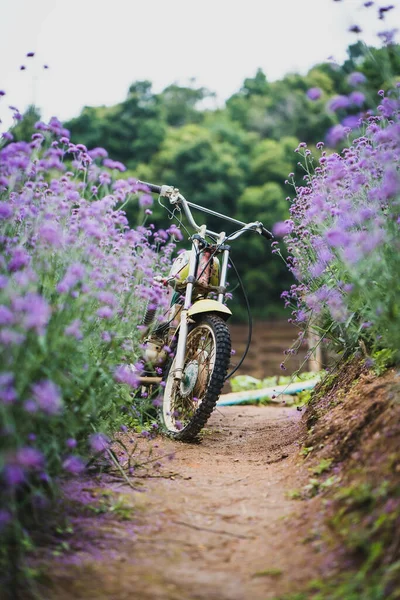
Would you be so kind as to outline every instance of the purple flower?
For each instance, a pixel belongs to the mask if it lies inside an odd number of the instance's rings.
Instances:
[[[400,177],[398,172],[395,166],[391,167],[388,167],[385,172],[382,180],[381,195],[381,199],[385,201],[396,196],[400,191]]]
[[[384,117],[389,118],[393,117],[395,113],[399,110],[400,107],[398,102],[394,99],[389,98],[385,97],[382,101],[378,108],[380,110]]]
[[[34,57],[35,53],[33,52],[28,52],[26,55],[26,57]]]
[[[60,293],[67,293],[81,281],[85,274],[86,270],[84,265],[80,263],[74,263],[69,266],[63,278],[57,286],[56,290]]]
[[[34,329],[40,335],[44,334],[45,328],[51,316],[51,309],[46,300],[38,294],[34,293],[28,293],[24,299],[24,304],[23,309],[25,313],[24,320],[24,324],[27,329]]]
[[[16,247],[12,252],[12,256],[8,264],[8,269],[11,273],[19,270],[23,268],[29,264],[31,259],[29,254],[25,249],[21,247]]]
[[[51,222],[53,223],[44,223],[39,229],[38,234],[41,240],[46,243],[52,246],[56,247],[60,247],[62,244],[62,233],[57,223]]]
[[[14,403],[17,398],[17,394],[14,385],[14,377],[12,373],[4,373],[0,375],[0,400],[5,404],[10,404]]]
[[[98,158],[105,158],[108,156],[108,152],[103,148],[101,147],[97,147],[88,151],[89,156],[94,160]]]
[[[0,533],[4,530],[11,521],[12,517],[10,512],[4,509],[0,509]]]
[[[360,107],[364,104],[365,100],[365,95],[361,92],[357,91],[353,91],[349,96],[349,99],[352,104]]]
[[[110,444],[110,440],[105,434],[101,433],[94,433],[96,434],[92,434],[89,438],[89,444],[92,451],[96,452],[100,452],[104,451],[108,448]]]
[[[5,372],[0,374],[0,387],[13,385],[12,384],[14,383],[14,377],[13,373],[7,372]]]
[[[66,440],[66,444],[67,448],[72,449],[76,447],[77,445],[77,441],[73,438],[69,438]]]
[[[9,325],[13,324],[15,319],[14,320],[14,315],[12,311],[7,307],[4,305],[0,305],[0,326]]]
[[[66,327],[64,331],[65,335],[71,336],[78,340],[80,340],[83,338],[83,334],[81,330],[81,324],[82,326],[81,320],[77,319],[73,321],[72,321],[69,326]]]
[[[6,346],[19,345],[23,343],[25,339],[24,335],[10,329],[5,328],[0,331],[0,342]]]
[[[350,244],[350,245],[346,247],[343,251],[343,257],[346,262],[350,264],[355,264],[360,261],[362,257],[362,253],[360,248],[355,245]]]
[[[101,318],[108,319],[112,318],[114,313],[113,314],[113,310],[108,306],[101,306],[96,312],[97,316]]]
[[[18,465],[24,468],[29,470],[42,468],[44,464],[44,457],[42,453],[38,450],[34,448],[28,447],[24,447],[19,449],[16,455],[16,461]]]
[[[274,224],[273,229],[273,233],[278,237],[282,237],[291,233],[294,225],[292,220],[287,220],[283,222],[278,222]]]
[[[323,262],[318,261],[318,262],[312,264],[309,268],[310,275],[314,278],[316,278],[320,277],[325,270],[326,266]]]
[[[10,464],[5,466],[3,473],[4,478],[7,485],[13,488],[18,486],[25,481],[25,474],[23,469],[18,465],[14,464]]]
[[[350,105],[350,101],[348,97],[342,95],[338,95],[334,97],[328,102],[327,107],[330,111],[335,112],[341,109],[345,109],[346,108]]]
[[[321,88],[317,87],[313,87],[307,90],[307,96],[310,100],[315,101],[322,97],[322,92]]]
[[[345,246],[348,244],[349,238],[347,233],[341,230],[335,229],[331,229],[326,232],[326,239],[330,246],[335,247]]]
[[[138,372],[134,370],[127,365],[119,365],[114,372],[114,379],[119,383],[123,383],[128,385],[133,388],[137,388],[139,381],[139,376]]]
[[[3,139],[5,139],[9,141],[12,141],[14,138],[13,134],[12,134],[9,132],[4,132],[2,135]]]
[[[152,206],[153,204],[153,199],[151,195],[149,194],[144,194],[139,197],[139,206],[144,207]]]
[[[37,404],[36,403],[33,399],[28,399],[30,400],[25,401],[24,405],[24,409],[26,412],[31,414],[37,412],[38,408]]]
[[[62,401],[59,387],[50,380],[44,380],[32,386],[33,395],[37,405],[44,413],[51,415],[56,415],[60,413],[62,409]]]
[[[327,138],[327,142],[329,146],[335,146],[346,137],[347,133],[346,129],[343,125],[339,124],[338,124],[334,126],[328,131]]]
[[[80,196],[80,194],[75,190],[68,190],[66,193],[66,198],[71,202],[75,202],[79,200]]]
[[[183,236],[179,228],[174,224],[173,224],[168,228],[167,233],[171,236],[173,236],[179,241],[183,240]]]
[[[355,87],[358,85],[365,83],[367,79],[363,73],[355,71],[348,75],[347,80],[347,81],[351,86]]]
[[[384,14],[389,11],[394,9],[396,7],[393,5],[387,5],[389,6],[379,7],[379,19],[382,20],[384,19]]]
[[[117,303],[117,300],[115,296],[112,292],[106,291],[100,291],[97,295],[97,297],[99,301],[112,307],[115,307]]]
[[[111,183],[111,178],[109,174],[105,172],[101,172],[99,176],[99,183],[102,185],[107,185]]]
[[[359,125],[360,121],[360,117],[356,115],[350,115],[345,117],[342,121],[343,128],[344,127],[352,129],[356,129]]]
[[[85,470],[85,464],[81,458],[77,456],[68,456],[64,461],[62,465],[64,470],[74,475],[78,475]]]
[[[112,160],[112,159],[107,158],[103,160],[103,165],[107,168],[114,169],[119,171],[122,172],[126,170],[126,168],[121,162]]]

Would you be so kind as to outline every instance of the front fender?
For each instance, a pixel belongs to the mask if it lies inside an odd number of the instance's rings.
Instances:
[[[188,311],[188,316],[191,317],[204,313],[208,313],[211,312],[220,314],[220,316],[226,320],[233,314],[228,307],[220,302],[216,300],[208,299],[202,299],[197,301],[192,305]]]

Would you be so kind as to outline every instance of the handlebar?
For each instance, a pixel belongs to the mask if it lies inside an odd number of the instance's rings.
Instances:
[[[265,228],[261,222],[256,222],[247,224],[241,221],[187,201],[179,192],[179,191],[171,186],[161,186],[147,182],[141,181],[137,181],[137,184],[147,187],[149,191],[164,196],[169,197],[171,205],[181,203],[185,213],[189,221],[195,230],[199,231],[200,227],[196,223],[190,210],[189,206],[196,208],[201,211],[223,219],[234,223],[243,227],[243,229],[228,237],[232,240],[239,236],[242,233],[247,230],[254,230],[264,237],[269,240],[274,239],[273,234]],[[206,232],[212,235],[218,235],[217,233],[206,229]]]
[[[261,231],[261,235],[267,239],[272,240],[270,239],[274,239],[274,235],[268,230],[263,226],[262,225]]]
[[[159,194],[161,192],[162,186],[142,181],[137,181],[138,184],[142,185],[147,187],[151,192]]]

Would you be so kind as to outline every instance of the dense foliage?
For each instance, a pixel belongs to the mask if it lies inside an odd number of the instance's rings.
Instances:
[[[0,424],[0,535],[2,551],[9,551],[14,563],[18,558],[18,550],[26,541],[26,528],[36,520],[40,521],[58,477],[82,472],[90,454],[105,450],[108,438],[135,410],[131,391],[137,387],[137,376],[131,367],[140,360],[140,329],[145,307],[159,292],[152,284],[153,273],[164,273],[169,266],[175,229],[157,231],[140,225],[131,229],[121,203],[133,201],[138,220],[142,220],[152,200],[132,179],[118,179],[121,164],[106,159],[106,150],[98,148],[88,152],[85,146],[70,143],[68,133],[55,118],[47,125],[38,121],[31,142],[13,142],[0,149],[0,347]],[[106,166],[98,167],[99,158]]]
[[[394,89],[387,95],[380,89],[381,102],[377,108],[377,114],[369,117],[362,123],[362,135],[340,153],[325,153],[322,143],[318,145],[322,153],[315,168],[312,154],[302,142],[297,150],[303,157],[307,173],[305,186],[294,185],[296,194],[290,210],[290,219],[275,225],[275,232],[284,236],[289,252],[288,265],[299,283],[283,294],[288,305],[295,302],[294,319],[305,331],[309,326],[319,332],[320,338],[333,341],[339,350],[346,353],[353,352],[360,343],[364,351],[390,351],[400,359],[399,261],[400,237],[399,225],[400,221],[400,106],[398,90]]]

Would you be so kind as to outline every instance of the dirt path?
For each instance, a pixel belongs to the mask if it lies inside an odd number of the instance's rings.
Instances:
[[[133,496],[136,516],[135,524],[108,522],[109,539],[100,540],[96,545],[97,552],[78,551],[69,563],[61,562],[52,567],[55,585],[45,598],[116,600],[134,599],[175,600],[253,600],[273,598],[282,593],[295,592],[318,573],[320,559],[310,544],[303,543],[309,532],[300,521],[301,502],[291,499],[288,492],[303,484],[307,469],[297,460],[302,433],[301,414],[296,408],[243,406],[239,407],[222,407],[212,415],[201,444],[187,445],[158,437],[151,442],[141,442],[142,447],[150,443],[161,456],[173,451],[176,457],[160,470],[164,477],[144,480],[144,492],[134,493],[126,486],[117,489]],[[175,475],[166,478],[166,467]]]

